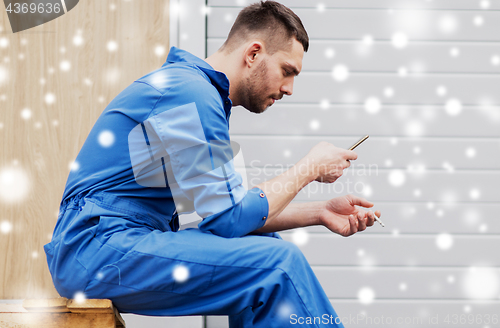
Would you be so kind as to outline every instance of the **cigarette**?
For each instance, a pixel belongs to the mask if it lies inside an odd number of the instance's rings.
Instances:
[[[384,223],[378,218],[375,216],[375,221],[376,221],[383,227],[385,227]]]

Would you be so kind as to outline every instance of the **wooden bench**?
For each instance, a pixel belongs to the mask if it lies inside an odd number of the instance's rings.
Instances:
[[[12,304],[0,304],[0,327],[5,328],[94,328],[125,328],[125,323],[119,313],[113,306],[111,301],[107,299],[89,299],[79,302],[62,298],[56,298],[54,299],[26,299],[22,303]]]

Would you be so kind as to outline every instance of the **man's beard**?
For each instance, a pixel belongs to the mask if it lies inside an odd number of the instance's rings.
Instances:
[[[246,83],[246,88],[245,92],[247,100],[245,108],[254,113],[262,113],[270,106],[269,103],[271,99],[271,95],[269,93],[269,89],[266,83],[267,79],[266,80],[267,65],[265,61],[262,61],[256,69],[256,70],[251,77],[247,78]]]

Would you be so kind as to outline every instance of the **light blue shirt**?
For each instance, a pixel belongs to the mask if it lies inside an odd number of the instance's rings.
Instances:
[[[114,208],[121,213],[129,207],[142,209],[144,222],[160,230],[178,230],[177,214],[195,211],[204,219],[199,225],[200,230],[226,237],[241,237],[263,226],[268,216],[268,201],[262,190],[255,188],[248,190],[242,185],[242,177],[234,168],[233,158],[236,154],[231,147],[229,132],[229,118],[232,105],[229,95],[229,82],[225,74],[216,71],[204,61],[185,51],[173,47],[170,51],[166,63],[160,68],[135,81],[115,98],[105,109],[95,124],[76,159],[65,188],[62,204],[77,196],[91,197],[110,208]]]

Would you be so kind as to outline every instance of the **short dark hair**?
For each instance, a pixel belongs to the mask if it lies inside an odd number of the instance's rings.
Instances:
[[[227,39],[221,48],[224,51],[231,52],[244,41],[256,36],[262,38],[268,53],[272,54],[279,50],[286,48],[292,43],[292,37],[302,44],[305,52],[307,52],[309,45],[309,37],[299,17],[289,8],[275,1],[262,1],[249,5],[240,11],[230,31]]]

